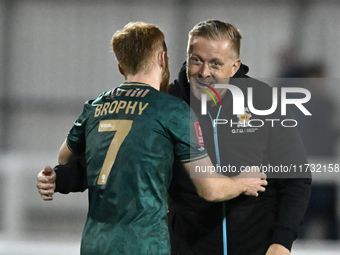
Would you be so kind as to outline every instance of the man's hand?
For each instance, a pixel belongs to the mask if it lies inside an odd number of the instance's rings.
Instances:
[[[53,195],[55,190],[55,186],[56,174],[54,170],[49,166],[47,166],[38,174],[37,179],[37,185],[38,191],[43,199],[44,200],[46,201],[53,200]]]
[[[247,167],[244,172],[243,172],[234,178],[234,179],[239,185],[243,185],[244,190],[243,194],[250,196],[255,196],[257,197],[259,195],[258,192],[264,192],[265,190],[266,189],[262,186],[266,186],[268,184],[266,180],[266,175],[263,173],[259,172],[259,171],[258,167]]]
[[[265,255],[289,255],[291,254],[289,250],[283,246],[279,244],[272,244],[267,251]]]

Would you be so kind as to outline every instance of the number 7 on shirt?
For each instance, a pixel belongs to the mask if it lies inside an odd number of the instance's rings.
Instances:
[[[98,128],[98,132],[109,132],[116,131],[116,134],[114,135],[106,155],[97,183],[99,185],[105,185],[107,181],[109,175],[116,158],[116,156],[121,145],[131,129],[133,121],[131,120],[101,120]]]

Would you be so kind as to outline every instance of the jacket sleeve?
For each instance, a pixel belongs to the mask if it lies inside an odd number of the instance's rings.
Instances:
[[[277,243],[282,245],[291,250],[292,245],[294,240],[297,238],[299,230],[302,224],[303,217],[308,205],[310,194],[311,182],[311,178],[304,178],[294,179],[288,178],[290,179],[277,179],[276,181],[278,201],[277,210],[277,216],[275,224],[273,228],[273,233],[271,239],[271,243]]]
[[[84,157],[79,157],[69,161],[64,164],[55,166],[54,170],[55,170],[57,176],[56,181],[56,187],[55,191],[63,194],[67,194],[71,192],[81,192],[85,191],[88,187],[87,183],[86,170],[86,166]]]
[[[300,137],[297,127],[284,127],[280,125],[278,127],[271,130],[268,142],[269,146],[270,163],[273,165],[283,166],[290,170],[290,172],[276,177],[274,182],[277,197],[276,220],[274,225],[271,239],[271,243],[277,243],[282,245],[291,250],[293,241],[297,238],[300,226],[301,227],[303,218],[309,202],[312,181],[309,169],[305,167],[307,163],[307,159],[303,144]],[[286,119],[291,119],[292,117],[288,110]],[[297,171],[293,172],[295,168]]]

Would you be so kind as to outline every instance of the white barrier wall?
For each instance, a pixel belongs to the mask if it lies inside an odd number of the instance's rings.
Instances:
[[[1,210],[0,219],[1,224],[0,233],[0,240],[6,240],[10,241],[21,240],[28,240],[37,241],[41,240],[48,241],[53,241],[57,240],[64,241],[80,240],[82,229],[86,218],[87,208],[87,192],[67,195],[55,194],[53,201],[43,201],[37,191],[36,184],[36,177],[39,171],[46,165],[50,164],[54,167],[56,159],[55,155],[44,153],[39,154],[30,152],[20,153],[18,152],[0,156],[0,178],[1,182],[0,191]]]

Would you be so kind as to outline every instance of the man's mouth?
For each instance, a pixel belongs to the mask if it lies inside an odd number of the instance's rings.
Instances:
[[[213,79],[206,79],[202,81],[196,79],[197,87],[198,89],[202,90],[208,94],[210,95],[210,96],[213,100],[216,106],[217,104],[212,93],[211,95],[211,92],[209,92],[209,90],[212,91],[216,96],[220,102],[221,106],[222,104],[222,102],[220,97],[217,92],[214,88],[214,86],[216,83],[217,82]],[[207,83],[208,82],[210,83]]]
[[[198,85],[202,87],[214,87],[216,83],[216,80],[214,79],[207,79],[201,80],[203,79],[196,79],[197,86]]]

